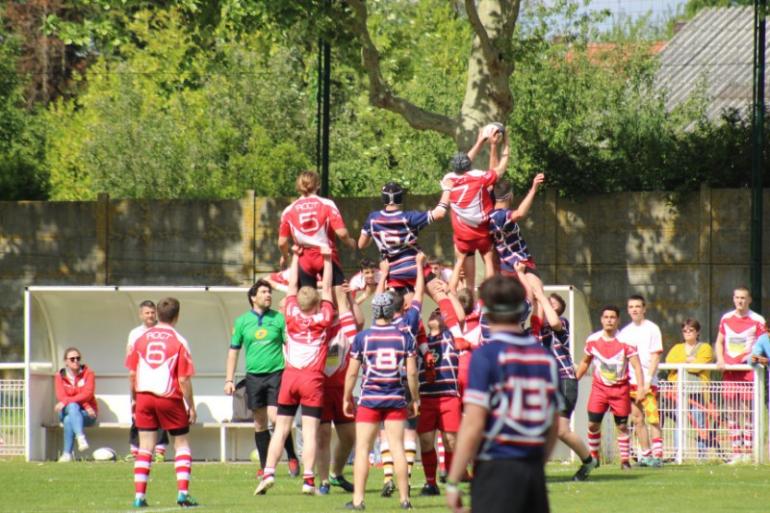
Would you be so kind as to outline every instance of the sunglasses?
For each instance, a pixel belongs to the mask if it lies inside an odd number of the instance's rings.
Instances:
[[[81,357],[79,356],[75,357],[68,357],[67,360],[69,360],[71,362],[77,362],[81,361]]]

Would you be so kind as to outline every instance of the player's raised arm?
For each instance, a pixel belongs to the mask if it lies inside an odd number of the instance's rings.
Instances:
[[[510,212],[508,219],[511,221],[517,221],[523,218],[528,214],[540,185],[544,182],[545,176],[543,173],[538,173],[533,180],[531,187],[527,194],[516,209]]]
[[[500,178],[506,171],[509,158],[509,154],[510,150],[508,132],[504,130],[503,137],[504,142],[501,157],[499,161],[496,166],[492,168]]]
[[[443,191],[440,199],[438,203],[429,213],[432,221],[436,221],[441,219],[445,217],[448,210],[449,209],[450,193],[449,191]],[[359,239],[359,248],[361,243],[361,239]],[[362,239],[364,234],[362,232]]]
[[[321,296],[322,300],[333,302],[332,287],[333,268],[332,263],[332,250],[328,246],[320,247],[320,251],[323,257],[324,264],[323,265],[322,287]]]
[[[388,276],[389,272],[389,262],[385,259],[381,260],[379,265],[380,275],[375,293],[376,294],[380,294],[385,292],[387,285]]]
[[[533,290],[535,298],[543,308],[545,318],[553,331],[558,332],[562,332],[564,327],[561,319],[546,296],[542,288],[536,287]]]
[[[467,153],[468,158],[472,161],[478,156],[478,154],[486,141],[486,137],[484,135],[484,127],[480,127],[477,139],[473,146]]]
[[[417,267],[415,283],[415,288],[413,300],[422,303],[424,295],[425,287],[424,267],[426,259],[426,257],[424,253],[420,251],[415,257],[416,265]]]
[[[452,274],[448,286],[451,294],[457,294],[457,290],[460,279],[460,275],[464,266],[467,255],[463,254],[458,255],[458,256],[452,271]]]
[[[299,258],[297,253],[299,249],[296,245],[293,252],[291,257],[291,261],[289,275],[288,279],[287,296],[297,295],[299,288]]]
[[[585,355],[578,366],[576,373],[576,379],[579,380],[583,377],[588,370],[591,363],[593,359],[593,355]],[[638,356],[637,358],[637,364],[638,362]]]

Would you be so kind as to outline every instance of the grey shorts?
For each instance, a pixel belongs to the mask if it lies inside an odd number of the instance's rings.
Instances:
[[[569,419],[575,409],[578,397],[578,381],[575,379],[560,379],[559,386],[559,391],[562,396],[564,402],[564,406],[559,413],[561,416]]]

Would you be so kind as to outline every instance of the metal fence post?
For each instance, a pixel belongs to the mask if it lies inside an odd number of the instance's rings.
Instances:
[[[676,409],[677,413],[676,420],[676,452],[675,459],[677,464],[681,464],[683,460],[684,446],[684,431],[685,407],[686,401],[684,393],[684,386],[685,378],[684,373],[686,372],[682,366],[677,366],[677,379],[676,386],[677,404]]]

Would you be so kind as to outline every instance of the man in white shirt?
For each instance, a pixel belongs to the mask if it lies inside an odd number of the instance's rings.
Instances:
[[[132,352],[135,342],[148,330],[157,324],[156,304],[150,300],[143,300],[139,306],[139,313],[140,325],[132,329],[128,336],[126,351],[127,356]],[[132,462],[135,458],[139,449],[139,434],[135,424],[134,414],[133,409],[134,405],[132,403],[132,423],[129,436],[130,449],[130,453],[125,459]],[[158,435],[158,442],[155,447],[154,452],[154,460],[157,462],[165,461],[166,448],[169,442],[168,435],[165,430],[159,428]]]
[[[646,305],[644,297],[640,295],[631,295],[627,302],[627,311],[632,321],[622,329],[618,337],[622,342],[634,346],[637,350],[644,376],[644,383],[649,384],[645,391],[637,391],[637,380],[634,369],[630,369],[632,408],[631,416],[634,423],[636,435],[642,450],[639,460],[640,466],[661,467],[663,457],[663,443],[658,406],[658,366],[663,349],[661,332],[658,326],[646,318]],[[636,402],[637,392],[644,396],[641,401]]]

